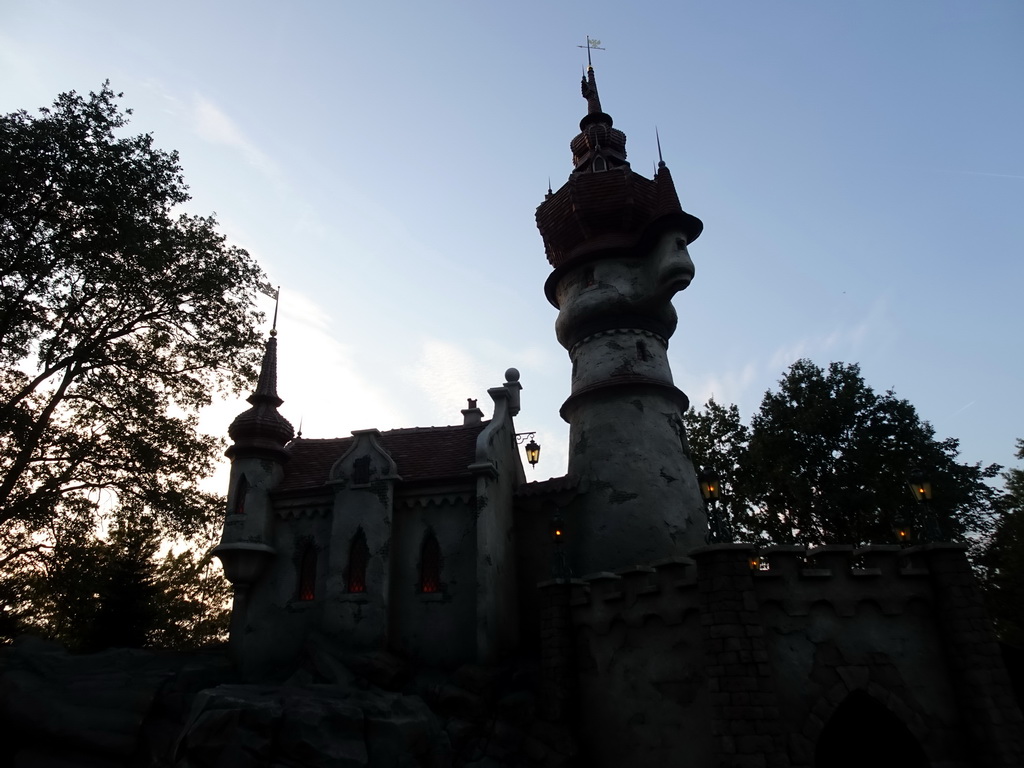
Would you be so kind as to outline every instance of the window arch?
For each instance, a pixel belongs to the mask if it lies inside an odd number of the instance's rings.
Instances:
[[[238,515],[245,514],[245,509],[246,497],[250,486],[246,476],[242,473],[236,485],[234,497],[230,512],[232,514]]]
[[[314,542],[310,540],[303,546],[298,563],[298,590],[297,597],[299,601],[311,601],[315,599],[316,593],[316,585],[318,552]]]
[[[366,574],[369,558],[369,551],[364,531],[360,526],[351,541],[346,578],[347,592],[352,593],[363,593],[367,592]]]
[[[436,593],[441,591],[441,576],[442,560],[440,547],[436,536],[432,530],[428,530],[424,537],[421,548],[420,569],[420,592],[425,593]]]

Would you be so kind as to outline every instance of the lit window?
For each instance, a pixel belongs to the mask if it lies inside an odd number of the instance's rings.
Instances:
[[[303,549],[299,562],[298,601],[312,601],[315,597],[315,592],[317,569],[317,550],[314,542],[308,541]]]
[[[435,593],[441,590],[441,552],[436,536],[432,531],[428,531],[424,539],[421,550],[421,592],[426,593]]]
[[[366,574],[369,557],[369,551],[364,531],[360,528],[356,533],[351,542],[349,560],[346,579],[348,593],[366,593]]]

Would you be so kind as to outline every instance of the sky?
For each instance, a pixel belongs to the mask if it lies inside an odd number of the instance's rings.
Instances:
[[[456,424],[470,397],[491,415],[487,388],[501,385],[507,367],[517,367],[524,388],[517,430],[535,431],[543,453],[529,480],[564,474],[569,430],[557,411],[569,393],[570,362],[553,335],[556,312],[542,294],[549,267],[533,216],[549,185],[558,188],[572,170],[569,144],[587,107],[578,90],[587,35],[602,41],[593,58],[603,107],[626,134],[632,169],[650,177],[657,159],[656,127],[684,209],[704,220],[704,234],[689,248],[697,278],[674,302],[681,321],[669,349],[675,382],[697,406],[710,398],[738,405],[745,422],[794,360],[859,363],[867,384],[911,401],[940,437],[960,438],[962,461],[1013,464],[1015,440],[1024,436],[1024,312],[1019,299],[1024,276],[1024,5],[1017,0],[935,0],[650,2],[443,0],[141,3],[134,0],[5,0],[0,5],[0,112],[44,107],[60,92],[97,90],[107,78],[133,113],[130,131],[151,133],[158,148],[177,149],[192,196],[189,212],[215,216],[230,241],[254,254],[280,291],[279,352],[280,411],[309,437],[346,436],[353,430]],[[220,436],[245,405],[240,398],[207,409],[202,426]]]

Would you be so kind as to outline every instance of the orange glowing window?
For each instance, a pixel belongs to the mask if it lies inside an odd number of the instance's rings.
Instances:
[[[366,580],[366,573],[369,560],[369,551],[364,531],[360,528],[353,537],[350,548],[350,552],[346,578],[347,591],[351,593],[363,593],[367,591]]]
[[[305,546],[299,562],[299,578],[298,601],[312,601],[315,597],[315,593],[317,569],[317,549],[311,540]]]
[[[439,544],[435,535],[432,531],[428,531],[424,539],[421,550],[421,592],[426,593],[435,593],[441,591],[441,553]]]

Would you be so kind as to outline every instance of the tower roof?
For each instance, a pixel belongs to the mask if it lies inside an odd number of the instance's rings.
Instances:
[[[273,332],[267,340],[256,389],[246,400],[253,406],[237,416],[228,429],[233,444],[228,450],[228,456],[234,455],[241,449],[270,451],[279,454],[294,434],[293,426],[276,410],[284,401],[278,396],[276,387],[277,371],[277,335]]]
[[[602,108],[592,65],[582,81],[582,94],[588,105],[587,113],[580,122],[580,133],[570,142],[574,167],[567,182],[538,207],[536,217],[550,264],[557,269],[609,252],[628,252],[669,225],[679,228],[690,243],[700,235],[703,225],[700,220],[682,210],[671,175],[662,161],[653,180],[632,171],[626,159],[626,135],[613,127],[613,120]]]

